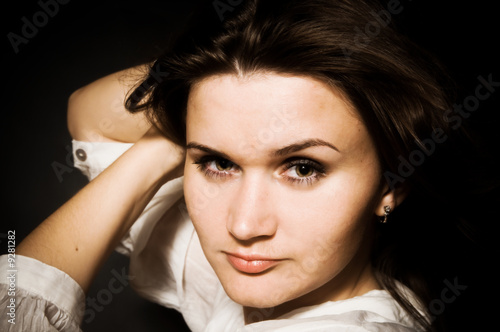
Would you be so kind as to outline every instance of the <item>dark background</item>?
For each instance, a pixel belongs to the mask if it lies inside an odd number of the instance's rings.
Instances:
[[[86,180],[71,164],[71,140],[66,125],[66,102],[72,91],[104,75],[147,61],[161,50],[172,33],[181,27],[195,1],[125,0],[73,0],[59,6],[57,14],[50,18],[27,43],[19,45],[19,52],[15,53],[7,37],[9,31],[22,36],[23,16],[33,23],[33,15],[42,9],[36,0],[21,0],[2,7],[3,35],[2,115],[0,129],[2,149],[2,212],[0,232],[0,253],[6,253],[6,232],[15,229],[18,243],[37,225],[85,185]],[[460,103],[466,95],[473,94],[478,83],[477,77],[492,74],[494,81],[500,81],[498,41],[498,15],[494,2],[482,1],[469,2],[400,0],[405,10],[395,18],[406,33],[441,59],[461,88],[456,101]],[[98,312],[92,322],[83,326],[84,331],[183,331],[182,318],[176,313],[143,300],[128,287]],[[496,303],[497,299],[493,292],[497,287],[493,268],[499,257],[480,256],[486,264],[479,270],[473,269],[469,258],[464,259],[464,264],[455,271],[450,271],[449,276],[459,276],[460,283],[466,283],[468,287],[454,302],[446,306],[445,313],[450,315],[455,330],[464,330],[468,327],[488,326],[489,321],[494,319],[491,303]],[[500,118],[498,90],[467,120],[473,127],[484,134],[481,144],[491,149],[497,155],[500,140],[498,125]],[[127,267],[127,259],[114,253],[101,271],[88,296],[95,298],[99,291],[106,288],[114,270],[118,272]],[[497,214],[490,223],[498,223],[499,219]]]

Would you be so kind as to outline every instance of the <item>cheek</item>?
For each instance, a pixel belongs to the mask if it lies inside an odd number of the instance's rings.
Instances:
[[[260,209],[268,209],[267,216],[278,223],[276,234],[267,241],[260,243],[277,257],[282,257],[290,259],[283,266],[273,272],[257,278],[247,278],[234,272],[217,253],[220,249],[233,248],[234,240],[228,232],[226,222],[231,203],[231,199],[238,191],[238,186],[207,181],[197,169],[192,168],[185,171],[184,187],[186,203],[204,251],[210,263],[216,272],[228,294],[238,303],[253,306],[274,306],[304,295],[331,281],[343,271],[353,259],[363,242],[367,223],[372,213],[373,188],[367,180],[359,180],[359,174],[339,172],[321,184],[307,188],[293,188],[288,184],[268,183],[269,197]]]
[[[212,193],[213,190],[209,188],[204,184],[196,173],[186,167],[184,174],[184,193],[185,199],[189,214],[194,223],[201,217],[206,213],[210,205],[210,197],[217,193]]]
[[[341,231],[350,227],[354,227],[357,223],[369,219],[373,213],[377,199],[377,180],[369,181],[370,176],[362,177],[357,174],[340,171],[330,178],[326,178],[322,184],[316,188],[306,192],[284,190],[281,194],[282,200],[277,204],[285,215],[287,220],[295,220],[294,224],[300,225],[306,223],[306,227],[312,231],[333,230]]]
[[[367,181],[368,176],[363,176],[350,172],[339,172],[329,179],[325,179],[323,183],[307,190],[290,188],[288,184],[275,186],[266,203],[260,206],[260,209],[269,209],[268,214],[280,225],[276,240],[281,240],[284,247],[289,247],[288,243],[303,244],[310,247],[311,239],[316,242],[320,239],[324,243],[319,246],[336,245],[341,242],[348,243],[355,243],[354,238],[360,233],[357,229],[363,226],[373,213],[375,188],[374,183]],[[215,241],[215,235],[228,236],[225,222],[231,204],[229,198],[235,195],[234,186],[206,180],[203,174],[193,167],[185,170],[184,187],[185,198],[189,213],[201,240],[208,235]]]
[[[301,193],[300,197],[288,197],[288,202],[281,204],[281,212],[287,221],[282,228],[282,232],[286,234],[287,242],[294,243],[295,253],[299,260],[304,260],[306,265],[318,267],[329,266],[333,268],[327,273],[332,273],[332,269],[340,269],[346,265],[355,254],[365,238],[366,228],[372,220],[376,197],[376,187],[365,181],[358,181],[356,176],[345,175],[336,177],[313,192],[307,193]]]
[[[202,245],[207,244],[206,241],[215,240],[219,238],[216,234],[224,232],[225,228],[221,222],[224,218],[224,195],[222,187],[216,183],[207,182],[199,171],[195,169],[186,169],[184,176],[184,194],[187,207],[190,217],[202,243]]]

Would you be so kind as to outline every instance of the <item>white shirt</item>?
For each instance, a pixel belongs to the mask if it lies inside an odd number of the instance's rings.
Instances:
[[[204,256],[196,233],[187,212],[183,197],[182,184],[183,178],[178,178],[164,185],[147,206],[116,250],[130,257],[129,277],[132,287],[142,296],[149,300],[181,312],[191,331],[217,332],[284,331],[385,331],[417,331],[415,324],[411,318],[385,290],[373,290],[363,295],[340,301],[331,301],[318,305],[297,309],[277,319],[245,325],[242,306],[234,302],[227,296],[213,270]],[[16,325],[9,324],[6,318],[9,312],[8,277],[9,268],[6,254],[0,258],[0,326],[2,331],[78,331],[84,314],[85,295],[79,285],[64,272],[34,259],[16,255]],[[91,181],[132,145],[123,143],[105,143],[72,141],[75,164]]]

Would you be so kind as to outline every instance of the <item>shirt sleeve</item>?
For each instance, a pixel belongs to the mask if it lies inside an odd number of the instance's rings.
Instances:
[[[81,331],[79,326],[83,317],[85,306],[85,295],[80,286],[69,276],[58,269],[34,259],[19,255],[12,256],[4,255],[0,257],[0,312],[1,318],[0,323],[1,331],[51,331],[70,332]],[[8,262],[8,258],[15,258],[14,264]]]
[[[167,307],[179,310],[184,298],[183,284],[185,263],[188,250],[194,231],[192,224],[185,208],[185,204],[183,200],[183,177],[172,180],[163,185],[147,205],[144,210],[121,241],[115,251],[130,257],[130,265],[131,285],[138,294],[147,299]],[[85,142],[73,140],[73,154],[76,166],[91,181],[120,156],[128,150],[133,144],[109,142]]]
[[[164,214],[176,204],[183,195],[183,176],[168,182],[162,186],[145,208],[143,212],[123,238],[115,250],[120,253],[130,257],[132,251],[141,251],[145,246],[156,224]],[[91,181],[110,165],[133,145],[132,143],[98,142],[86,142],[74,140],[72,142],[74,162],[75,166]]]
[[[131,284],[138,293],[151,300],[168,307],[179,309],[183,300],[183,289],[184,267],[188,248],[194,231],[183,202],[183,177],[173,180],[161,187],[115,250],[131,257]],[[14,268],[10,266],[8,254],[0,257],[0,313],[2,318],[0,322],[1,331],[57,331],[70,332],[81,331],[80,326],[85,310],[85,295],[80,286],[65,272],[32,258],[16,255]],[[134,144],[122,143],[85,142],[73,140],[73,154],[76,167],[91,181]],[[155,231],[163,236],[155,237],[157,241],[151,241]],[[161,264],[156,260],[150,265],[151,257],[160,258]]]

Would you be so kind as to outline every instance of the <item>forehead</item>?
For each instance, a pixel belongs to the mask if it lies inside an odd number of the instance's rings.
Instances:
[[[286,145],[291,140],[318,138],[331,142],[340,149],[350,148],[368,138],[366,129],[351,106],[341,94],[330,86],[316,79],[303,76],[288,76],[270,73],[241,77],[231,74],[208,77],[192,87],[188,100],[187,115],[187,141],[196,141],[219,148],[232,145],[250,145],[260,150]]]

